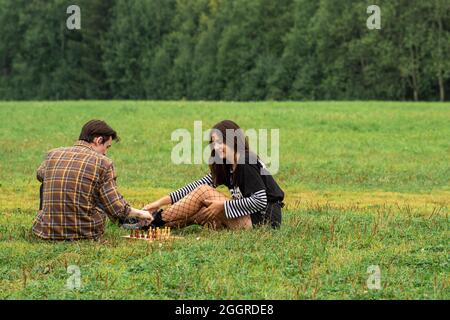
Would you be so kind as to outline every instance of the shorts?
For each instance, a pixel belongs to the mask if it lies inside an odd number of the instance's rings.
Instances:
[[[278,202],[273,202],[269,203],[265,211],[263,212],[259,212],[251,214],[252,226],[266,225],[270,225],[272,228],[276,229],[280,227],[282,219],[281,209],[284,207],[284,203],[280,201]]]

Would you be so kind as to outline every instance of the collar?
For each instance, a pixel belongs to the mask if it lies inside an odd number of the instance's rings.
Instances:
[[[92,146],[87,142],[83,140],[79,140],[73,145],[76,146],[87,148],[91,150],[93,150]]]

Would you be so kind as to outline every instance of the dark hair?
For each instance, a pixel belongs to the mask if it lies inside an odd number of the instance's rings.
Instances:
[[[234,122],[230,120],[224,120],[213,126],[210,135],[211,157],[209,167],[212,175],[213,183],[216,185],[220,185],[228,183],[227,178],[229,175],[231,164],[225,163],[216,157],[215,150],[212,146],[212,135],[215,131],[223,140],[223,142],[234,149],[234,161],[236,164],[237,153],[244,157],[243,160],[245,159],[245,154],[249,153],[249,146],[247,138],[240,127]],[[231,132],[233,135],[233,139],[227,138],[227,132]],[[233,177],[234,179],[235,172],[233,172]]]
[[[103,139],[102,145],[109,140],[110,136],[113,140],[119,141],[120,139],[117,134],[115,130],[110,127],[105,121],[99,120],[91,120],[85,124],[82,129],[80,134],[79,139],[91,143],[97,137],[102,137]]]

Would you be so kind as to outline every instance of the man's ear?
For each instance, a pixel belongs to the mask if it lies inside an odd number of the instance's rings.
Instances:
[[[93,141],[95,144],[99,144],[98,145],[103,143],[103,138],[101,137],[97,137],[96,138],[95,137]]]

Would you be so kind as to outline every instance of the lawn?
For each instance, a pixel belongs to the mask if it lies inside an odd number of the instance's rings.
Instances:
[[[450,103],[346,102],[239,102],[68,101],[64,102],[0,102],[0,299],[273,299],[450,299],[449,233],[450,173]],[[129,242],[120,237],[128,233],[110,223],[104,238],[98,242],[46,242],[35,239],[29,231],[38,206],[38,185],[34,172],[49,149],[72,144],[77,138],[82,125],[91,118],[105,119],[119,134],[122,140],[111,148],[108,155],[115,161],[120,189],[130,203],[138,207],[206,173],[207,165],[174,165],[171,160],[172,148],[178,143],[171,140],[171,133],[179,127],[194,131],[194,120],[203,121],[203,131],[222,119],[233,119],[245,129],[280,129],[280,166],[275,178],[286,193],[283,227],[275,231],[263,228],[245,232],[213,231],[194,226],[175,232],[185,238],[168,243]],[[66,270],[73,264],[80,270],[81,288],[67,289],[67,281],[74,277]],[[369,285],[372,274],[367,271],[374,266],[380,270],[380,289],[374,289]]]

